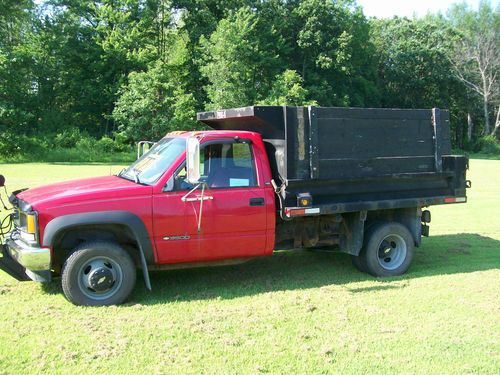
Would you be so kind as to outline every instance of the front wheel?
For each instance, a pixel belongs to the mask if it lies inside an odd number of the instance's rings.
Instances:
[[[93,242],[91,243],[84,243],[76,248],[66,261],[62,270],[62,288],[67,299],[76,305],[97,306],[113,305],[123,303],[131,292],[135,284],[136,278],[136,270],[133,261],[128,253],[117,244],[110,242]]]
[[[406,227],[399,223],[392,222],[388,223],[381,223],[369,230],[366,235],[363,248],[359,256],[359,261],[362,265],[363,270],[376,277],[396,276],[404,274],[410,266],[414,255],[414,241],[412,235]]]

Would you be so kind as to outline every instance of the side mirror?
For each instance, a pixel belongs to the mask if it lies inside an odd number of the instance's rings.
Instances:
[[[195,137],[187,137],[186,150],[187,148],[186,155],[187,179],[188,182],[193,185],[198,183],[200,179],[200,145],[199,140]]]
[[[169,192],[174,190],[174,185],[175,183],[174,176],[171,176],[167,181],[165,185],[162,190],[164,192]]]

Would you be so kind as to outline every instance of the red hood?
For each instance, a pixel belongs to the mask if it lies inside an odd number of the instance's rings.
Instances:
[[[106,176],[62,182],[30,189],[18,194],[17,197],[27,202],[35,209],[54,207],[70,203],[75,203],[84,201],[111,200],[114,198],[127,197],[151,194],[152,187],[141,185],[125,179],[115,176]]]

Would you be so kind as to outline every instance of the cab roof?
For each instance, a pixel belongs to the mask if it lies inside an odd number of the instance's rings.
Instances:
[[[226,137],[233,138],[231,137],[250,138],[259,137],[260,135],[258,133],[249,131],[229,130],[202,130],[198,131],[175,131],[167,133],[166,136],[169,137],[187,138],[192,136],[205,138],[209,137],[218,138],[222,137]]]

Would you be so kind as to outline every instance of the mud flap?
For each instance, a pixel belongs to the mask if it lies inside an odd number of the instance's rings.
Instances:
[[[342,215],[343,219],[341,226],[340,237],[340,251],[348,254],[357,256],[359,253],[363,245],[364,231],[364,225],[367,215],[367,211],[361,211],[359,212],[346,213]]]

